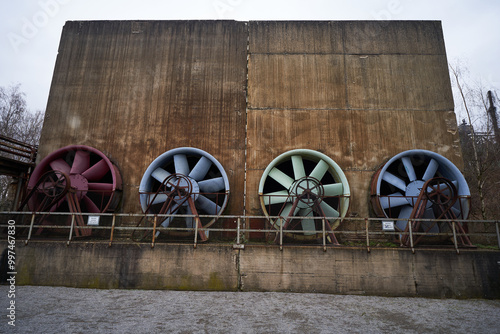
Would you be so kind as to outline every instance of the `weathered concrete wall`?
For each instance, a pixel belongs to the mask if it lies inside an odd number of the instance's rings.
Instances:
[[[500,298],[500,251],[461,250],[460,256],[452,250],[417,250],[415,254],[406,249],[396,249],[372,248],[370,253],[361,248],[330,248],[325,252],[319,247],[306,247],[286,246],[281,252],[277,246],[247,246],[242,250],[234,250],[231,245],[199,245],[196,249],[186,244],[158,244],[152,249],[149,244],[136,245],[115,243],[110,248],[106,243],[74,242],[68,246],[60,242],[32,242],[25,246],[19,245],[16,249],[17,283],[23,285],[51,285],[100,288],[183,289],[195,290],[244,291],[283,291],[392,296],[414,296],[444,298]]]
[[[124,183],[122,212],[141,213],[138,191],[140,181],[147,167],[159,155],[175,147],[189,146],[206,150],[225,167],[233,194],[243,194],[244,178],[244,168],[245,122],[245,105],[247,29],[244,22],[221,21],[97,21],[93,22],[67,22],[63,30],[46,112],[45,121],[40,144],[39,159],[59,148],[68,145],[88,145],[102,151],[119,167]],[[229,197],[228,211],[242,215],[243,195]]]
[[[443,37],[440,22],[359,21],[326,22],[249,22],[248,100],[247,211],[253,214],[259,214],[258,185],[263,171],[276,156],[291,149],[304,148],[318,150],[335,160],[344,171],[351,187],[351,216],[369,216],[368,195],[370,181],[378,168],[394,155],[409,149],[426,149],[442,154],[461,168],[462,162]]]
[[[76,242],[67,247],[64,243],[43,243],[33,242],[24,247],[18,245],[16,255],[17,283],[23,285],[39,285],[104,288],[176,289],[185,290],[207,290],[232,291],[237,290],[238,284],[236,252],[230,247],[218,245],[204,246],[194,249],[192,245],[172,245],[158,244],[153,248],[148,244],[115,244],[109,248],[107,243],[94,243]]]
[[[115,162],[122,173],[124,184],[123,212],[140,212],[138,186],[145,169],[159,154],[178,146],[193,146],[207,151],[220,161],[229,176],[231,191],[226,214],[262,215],[258,196],[258,183],[266,166],[281,153],[292,149],[305,148],[320,151],[335,160],[344,171],[351,186],[351,216],[369,216],[369,185],[375,171],[392,156],[408,149],[427,149],[442,154],[461,168],[462,162],[441,24],[436,21],[250,21],[92,21],[66,23],[61,39],[40,146],[40,158],[65,145],[84,144],[100,149]]]

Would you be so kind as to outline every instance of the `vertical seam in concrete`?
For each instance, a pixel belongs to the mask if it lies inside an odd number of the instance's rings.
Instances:
[[[245,92],[245,98],[246,102],[245,109],[245,132],[244,153],[244,157],[245,161],[244,166],[244,187],[243,192],[244,190],[243,199],[243,215],[246,215],[246,208],[247,186],[247,166],[248,160],[247,162],[248,153],[247,155],[248,147],[248,86],[249,82],[248,78],[249,68],[249,22],[245,22],[246,29],[246,33],[247,37],[246,44],[246,69]],[[239,251],[238,254],[239,257]]]
[[[346,110],[350,110],[350,108],[348,92],[347,83],[348,85],[347,78],[347,69],[346,58],[345,37],[345,25],[346,23],[342,24],[341,32],[342,44],[343,61],[344,73],[344,82]]]
[[[238,249],[236,255],[236,260],[237,278],[237,291],[243,291],[243,287],[241,271],[241,251],[242,250]]]

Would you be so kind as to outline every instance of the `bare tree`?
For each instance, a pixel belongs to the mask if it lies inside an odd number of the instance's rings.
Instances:
[[[33,145],[38,144],[41,132],[43,121],[44,112],[40,110],[33,113],[28,110],[25,98],[25,93],[22,92],[19,84],[5,88],[0,86],[0,133],[8,137]]]
[[[43,122],[44,112],[40,110],[33,113],[28,110],[25,95],[21,90],[20,85],[18,84],[6,88],[0,86],[0,134],[7,137],[32,145],[38,145]],[[4,175],[0,175],[0,205],[4,208],[8,206],[7,201],[9,186],[12,181],[12,178]],[[3,152],[2,155],[9,156],[7,153]]]
[[[459,130],[464,160],[464,174],[469,184],[474,186],[471,189],[472,200],[477,203],[480,211],[479,218],[485,220],[492,216],[496,217],[499,213],[499,202],[496,188],[500,183],[498,161],[500,157],[499,143],[495,140],[494,131],[494,123],[491,118],[492,108],[489,102],[489,96],[480,84],[471,85],[465,76],[463,65],[451,65],[450,69],[454,86],[456,90],[456,107],[464,109],[467,121],[464,118],[459,126]],[[475,197],[480,200],[476,202]]]

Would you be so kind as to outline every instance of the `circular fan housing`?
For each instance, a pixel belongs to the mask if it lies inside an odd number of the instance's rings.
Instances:
[[[314,217],[328,217],[328,223],[332,229],[337,228],[349,209],[350,191],[348,182],[341,168],[329,157],[317,151],[305,149],[299,149],[286,152],[275,158],[266,168],[259,183],[259,195],[262,209],[266,216],[271,217],[271,224],[278,230],[283,223],[287,230],[294,230],[294,233],[286,233],[287,237],[301,240],[316,239],[322,237],[322,232],[317,232],[322,230],[322,219],[310,219]]]
[[[149,166],[144,174],[139,187],[140,201],[143,212],[148,213],[182,214],[187,215],[220,215],[226,207],[230,190],[228,177],[221,164],[210,154],[200,149],[189,147],[181,147],[167,151],[155,159]],[[194,228],[194,218],[187,217],[177,218],[169,217],[160,224],[165,227],[181,227]],[[200,218],[203,227],[209,227],[215,222],[217,218]],[[188,197],[193,201],[196,212],[192,212]],[[172,233],[170,235],[182,235],[191,234],[191,232]]]
[[[458,219],[468,219],[470,204],[470,191],[465,179],[461,172],[454,164],[444,157],[434,152],[425,150],[410,150],[398,154],[390,159],[374,176],[371,187],[372,206],[378,217],[399,218],[396,225],[399,230],[405,229],[412,211],[418,197],[425,182],[433,178],[445,178],[453,183],[457,190],[458,199],[451,209]],[[424,217],[430,219],[436,218],[431,201],[428,200]],[[439,232],[439,225],[435,225],[427,232]]]
[[[121,197],[122,181],[118,168],[100,151],[92,147],[81,145],[74,145],[64,147],[53,152],[47,156],[37,165],[32,174],[28,183],[28,193],[34,188],[40,179],[45,173],[53,171],[58,175],[64,174],[69,180],[72,189],[75,193],[81,212],[88,213],[98,213],[110,211],[114,211],[118,205]],[[46,183],[41,183],[28,202],[29,209],[36,212],[46,200],[47,194],[50,189],[46,189]],[[67,200],[68,198],[64,197],[49,208],[50,212],[70,212]]]

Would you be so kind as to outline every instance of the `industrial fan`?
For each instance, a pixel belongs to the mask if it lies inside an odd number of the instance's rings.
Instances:
[[[151,214],[164,214],[171,215],[161,219],[160,225],[164,227],[178,227],[177,231],[168,231],[170,236],[182,236],[193,235],[193,228],[207,228],[213,224],[226,207],[230,189],[227,175],[222,166],[212,155],[200,149],[189,147],[181,147],[167,151],[155,159],[146,170],[141,181],[139,189],[141,206],[144,213]],[[200,238],[204,242],[208,237],[208,230],[198,230]],[[134,239],[144,239],[144,233],[141,238],[134,237]],[[174,215],[184,215],[184,217],[178,217]],[[199,217],[204,215],[213,217]]]
[[[53,152],[44,158],[35,168],[28,183],[28,194],[21,206],[22,208],[26,202],[30,211],[43,212],[101,213],[115,210],[121,198],[122,182],[118,168],[100,151],[92,147],[80,145],[73,145],[64,147]],[[58,219],[54,216],[44,215],[40,224],[53,224]],[[85,236],[90,234],[92,230],[75,228],[75,234]],[[84,226],[82,215],[78,215],[75,220],[78,226]],[[64,220],[67,224],[69,219],[65,216]],[[44,228],[40,228],[37,233],[41,233]]]
[[[288,238],[300,240],[318,239],[322,237],[323,222],[325,223],[331,243],[338,243],[332,231],[339,226],[341,219],[346,215],[349,206],[350,194],[349,184],[341,168],[330,158],[319,152],[306,149],[299,149],[286,152],[275,158],[266,168],[261,178],[259,186],[259,195],[262,209],[266,215],[270,217],[270,222],[275,229],[283,229]]]
[[[383,167],[378,170],[373,179],[371,188],[372,206],[376,214],[380,217],[394,218],[396,222],[396,228],[400,231],[408,230],[408,222],[416,218],[427,219],[467,219],[470,205],[470,192],[465,179],[456,166],[443,156],[427,150],[410,150],[398,154],[390,159]],[[422,220],[419,224],[420,230],[429,234],[442,232],[449,230],[448,224]]]

